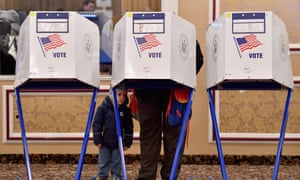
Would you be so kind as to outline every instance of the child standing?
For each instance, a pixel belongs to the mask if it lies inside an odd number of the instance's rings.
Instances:
[[[110,170],[113,179],[121,179],[121,160],[120,153],[118,147],[118,141],[116,125],[115,120],[113,98],[112,93],[104,99],[102,103],[98,108],[95,115],[93,125],[93,136],[94,144],[99,148],[98,165],[99,171],[96,179],[107,180],[109,175]],[[127,90],[119,86],[116,89],[116,95],[120,117],[120,122],[122,134],[123,142],[123,147],[124,151],[127,150],[131,146],[133,138],[133,124],[132,115],[130,110],[127,106],[128,102]]]

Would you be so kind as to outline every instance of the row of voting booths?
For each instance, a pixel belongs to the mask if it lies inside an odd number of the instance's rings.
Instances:
[[[210,109],[223,178],[227,179],[226,171],[211,91],[218,90],[247,89],[255,90],[260,89],[288,89],[288,94],[285,114],[283,118],[283,127],[281,131],[273,177],[276,180],[284,136],[290,95],[293,84],[288,45],[288,38],[284,24],[273,12],[227,12],[208,26],[206,37],[206,50],[207,89],[210,105]],[[96,95],[99,89],[99,72],[100,42],[99,29],[97,25],[76,12],[46,12],[32,11],[21,26],[17,57],[15,86],[25,160],[28,179],[31,179],[31,174],[25,127],[22,112],[21,100],[19,91],[28,88],[90,88],[93,93],[77,169],[75,179],[80,179],[83,164],[96,103]],[[188,101],[187,109],[191,108],[192,97],[196,86],[196,31],[194,25],[181,17],[170,12],[127,12],[117,23],[114,28],[112,50],[112,78],[111,85],[113,89],[115,105],[116,101],[115,87],[122,83],[127,89],[142,88],[170,88],[187,87],[191,89]],[[183,145],[186,126],[188,119],[188,113],[184,117],[170,178],[175,178],[178,164],[180,160],[180,150]],[[127,180],[124,154],[123,150],[118,110],[115,106],[115,113],[122,164],[122,170],[123,178]]]

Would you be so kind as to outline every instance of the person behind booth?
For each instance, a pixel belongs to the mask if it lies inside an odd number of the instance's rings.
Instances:
[[[96,5],[95,1],[93,0],[84,0],[82,4],[82,7],[78,10],[81,11],[95,11]]]
[[[136,97],[137,103],[138,118],[140,125],[140,151],[141,149],[140,160],[141,166],[139,172],[137,180],[155,180],[157,175],[157,168],[160,158],[161,146],[161,142],[163,139],[164,156],[162,160],[162,166],[160,172],[161,178],[165,180],[169,179],[177,146],[178,139],[180,134],[180,126],[171,126],[166,123],[166,119],[165,115],[169,100],[170,96],[170,89],[135,89],[134,93]],[[203,57],[201,49],[198,41],[196,41],[196,73],[198,73],[203,64]],[[180,168],[180,163],[179,163],[177,172],[176,176],[177,178]]]
[[[109,171],[114,179],[121,179],[121,160],[120,153],[118,147],[118,139],[114,113],[113,96],[111,92],[110,95],[105,98],[102,103],[97,109],[94,119],[93,124],[93,136],[94,144],[98,147],[99,151],[98,162],[98,174],[96,178],[98,180],[106,180],[109,176]],[[123,151],[127,150],[132,145],[133,137],[133,122],[132,118],[131,111],[127,106],[128,102],[127,90],[120,86],[116,87],[116,95],[120,117],[120,122],[122,134],[123,142]]]
[[[15,37],[13,41],[10,41],[10,36],[14,36],[18,35],[19,27],[19,18],[18,13],[14,10],[4,10],[0,12],[0,74],[7,75],[14,75],[15,73],[15,66],[16,62],[14,57],[9,52],[11,48],[17,48],[16,46],[17,42]]]

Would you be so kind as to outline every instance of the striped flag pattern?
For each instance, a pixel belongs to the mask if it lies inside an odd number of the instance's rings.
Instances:
[[[136,40],[141,51],[142,52],[147,49],[150,49],[157,46],[161,44],[161,42],[157,40],[155,35],[151,34],[147,34],[149,35],[142,36],[144,37],[136,38]]]
[[[44,49],[46,52],[52,49],[56,49],[54,48],[59,47],[66,43],[62,40],[61,39],[59,35],[57,34],[52,34],[46,37],[41,37],[40,40],[42,44]]]
[[[243,52],[243,51],[251,49],[259,46],[263,44],[258,40],[257,41],[256,35],[252,34],[239,38],[236,38],[236,40],[238,44],[240,51]]]

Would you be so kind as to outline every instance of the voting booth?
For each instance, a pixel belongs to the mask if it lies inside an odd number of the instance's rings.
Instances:
[[[148,12],[127,12],[119,21],[115,26],[114,30],[113,49],[113,59],[112,82],[112,87],[122,82],[127,82],[131,79],[140,80],[165,80],[165,83],[176,83],[193,88],[196,86],[195,54],[196,40],[196,33],[194,25],[180,17],[170,12],[158,12],[154,13]]]
[[[220,89],[233,88],[240,88],[243,86],[257,88],[293,88],[293,81],[289,54],[288,37],[285,25],[280,18],[270,11],[264,12],[226,12],[215,21],[208,26],[206,37],[206,43],[207,49],[206,53],[207,59],[207,88],[216,88]]]
[[[73,82],[77,81],[86,86],[99,87],[99,57],[99,42],[100,44],[98,26],[76,12],[51,12],[31,11],[23,23],[20,30],[16,67],[16,72],[15,87],[24,86],[31,81],[51,81],[55,79],[57,84],[62,81],[67,82]]]
[[[206,67],[207,73],[206,84],[210,102],[211,117],[213,121],[214,130],[222,171],[223,178],[227,179],[221,144],[218,129],[211,90],[274,90],[287,89],[288,93],[279,141],[277,156],[274,169],[273,178],[276,179],[284,136],[287,119],[287,114],[291,90],[294,86],[290,57],[287,31],[283,21],[271,11],[260,11],[256,12],[250,11],[244,12],[226,12],[208,26],[206,34],[206,54],[207,60]]]
[[[121,84],[128,88],[164,88],[187,87],[192,89],[196,87],[196,33],[194,25],[182,18],[170,12],[127,12],[116,24],[114,29],[113,40],[112,79],[111,83],[113,88],[115,97],[115,87]],[[185,119],[181,128],[181,135],[178,143],[178,147],[182,146],[188,115]],[[119,141],[122,144],[121,134],[119,124],[118,109],[115,108]],[[177,157],[175,157],[174,164],[172,170],[172,174],[174,178],[176,168],[178,161],[179,147],[177,149]],[[123,174],[126,177],[125,163],[123,158],[122,163]],[[191,90],[189,102],[187,108],[191,108],[191,99],[193,91]],[[122,155],[124,149],[119,148]],[[116,98],[114,99],[116,104]]]
[[[94,88],[89,115],[87,122],[79,163],[75,179],[80,179],[81,172],[93,116],[96,102],[96,96],[99,86],[99,45],[100,39],[98,26],[94,23],[76,12],[56,11],[31,11],[23,23],[20,29],[17,55],[16,62],[16,73],[14,85],[15,86],[18,109],[20,120],[22,138],[24,149],[28,179],[32,179],[30,168],[29,155],[27,145],[26,134],[19,91],[19,89],[34,88],[42,89],[71,88]]]

